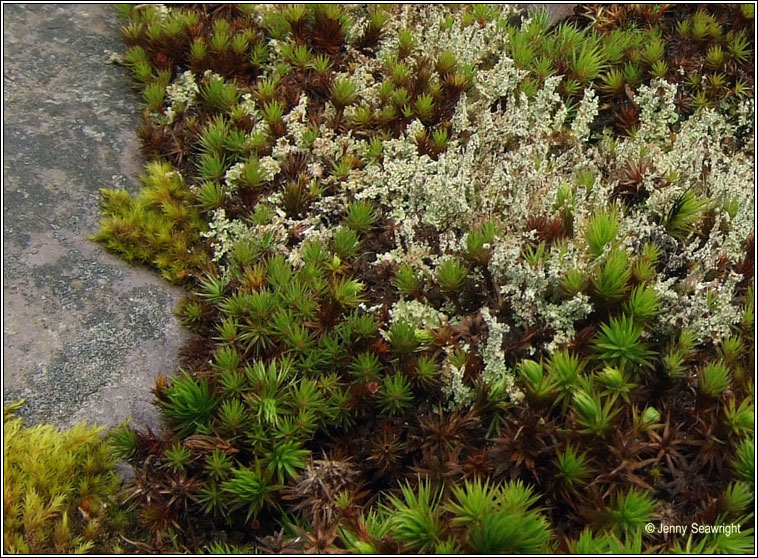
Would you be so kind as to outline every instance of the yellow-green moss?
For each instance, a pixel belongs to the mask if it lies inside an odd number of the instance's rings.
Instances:
[[[77,553],[123,553],[118,534],[129,525],[129,516],[118,508],[116,494],[121,483],[115,469],[115,458],[110,448],[100,435],[102,428],[81,424],[63,432],[50,425],[23,426],[21,419],[13,415],[22,402],[7,406],[4,410],[3,473],[4,507],[3,552],[14,554]]]

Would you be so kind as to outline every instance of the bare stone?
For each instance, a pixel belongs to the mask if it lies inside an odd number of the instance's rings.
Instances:
[[[143,164],[135,134],[141,102],[122,67],[108,63],[106,52],[123,50],[112,5],[20,5],[4,5],[4,98],[3,317],[3,394],[5,403],[23,397],[27,402],[19,413],[29,422],[50,422],[65,427],[83,420],[111,426],[131,417],[132,425],[158,427],[160,418],[150,392],[156,372],[173,373],[177,367],[177,355],[188,336],[172,312],[183,295],[181,289],[171,287],[154,271],[131,267],[89,240],[100,218],[100,188],[123,186],[135,193]]]

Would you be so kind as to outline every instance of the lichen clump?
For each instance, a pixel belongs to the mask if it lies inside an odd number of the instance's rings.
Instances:
[[[158,378],[154,392],[171,430],[163,436],[123,429],[115,440],[137,473],[128,495],[158,551],[185,549],[231,552],[627,552],[654,551],[747,552],[752,549],[753,339],[753,187],[752,12],[744,7],[636,6],[592,7],[551,28],[546,13],[521,14],[512,6],[345,6],[331,5],[167,7],[123,6],[126,65],[146,99],[139,135],[150,162],[138,197],[108,190],[99,241],[131,260],[151,264],[190,291],[178,312],[196,335],[184,353],[183,374]],[[740,535],[669,538],[642,530],[648,524],[737,524]],[[703,83],[694,84],[694,63],[704,60],[710,69]]]

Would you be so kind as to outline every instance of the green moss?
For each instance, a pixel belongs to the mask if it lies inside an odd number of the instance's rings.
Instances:
[[[115,470],[116,461],[114,453],[101,435],[103,429],[80,424],[67,431],[60,431],[49,425],[23,426],[21,419],[13,415],[19,403],[4,407],[3,443],[4,533],[3,551],[12,554],[124,553],[123,540],[119,534],[132,536],[133,525],[130,517],[120,505],[118,494],[120,489],[121,481]]]
[[[741,190],[749,156],[743,148],[748,111],[751,14],[737,8],[636,5],[592,7],[553,27],[545,10],[520,21],[508,6],[228,6],[204,9],[150,6],[119,10],[127,17],[125,63],[145,99],[141,140],[151,156],[140,194],[108,190],[99,241],[130,261],[154,266],[191,291],[178,312],[197,335],[186,352],[186,374],[156,381],[155,396],[171,430],[160,436],[121,428],[113,439],[137,471],[129,493],[157,551],[231,549],[222,539],[267,552],[359,551],[364,552],[643,552],[669,543],[638,528],[663,508],[690,514],[693,492],[722,503],[742,525],[743,484],[724,494],[725,482],[748,482],[750,420],[755,406],[748,376],[752,322],[750,195]],[[718,107],[724,118],[703,111],[690,118],[694,105]],[[708,68],[707,75],[678,71],[679,66]]]
[[[154,265],[169,281],[176,282],[186,279],[188,270],[207,261],[207,256],[197,244],[201,233],[206,227],[197,209],[193,208],[193,197],[187,188],[183,177],[168,164],[159,162],[147,164],[146,174],[142,178],[142,189],[135,198],[120,190],[103,190],[104,204],[100,230],[92,237],[110,250],[120,255],[130,262]]]
[[[465,482],[462,486],[456,487],[450,497],[444,498],[428,482],[420,481],[415,489],[410,485],[401,485],[399,496],[391,495],[384,507],[382,516],[370,516],[363,521],[374,523],[367,532],[355,533],[345,532],[343,537],[352,553],[369,549],[372,531],[386,532],[387,537],[399,543],[401,552],[431,552],[451,549],[463,553],[501,554],[506,553],[537,553],[548,552],[550,548],[550,531],[547,522],[538,509],[529,509],[536,503],[531,489],[518,482],[513,482],[495,486],[479,481]]]

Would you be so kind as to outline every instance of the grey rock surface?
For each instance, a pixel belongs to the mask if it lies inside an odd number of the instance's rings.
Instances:
[[[559,20],[572,14],[575,7],[579,5],[575,3],[556,3],[552,4],[540,3],[532,3],[530,4],[522,4],[520,5],[530,12],[542,9],[547,9],[549,13],[551,24],[555,23]]]
[[[3,260],[3,394],[5,403],[24,396],[26,404],[19,413],[30,422],[47,421],[64,427],[83,420],[112,426],[131,416],[133,426],[158,426],[159,416],[150,392],[156,372],[173,373],[177,367],[177,354],[188,335],[172,314],[183,292],[170,286],[154,271],[131,267],[88,239],[97,229],[101,206],[100,187],[123,187],[135,193],[142,162],[134,130],[139,120],[139,99],[122,67],[108,64],[109,53],[122,51],[114,8],[106,5],[7,5],[3,6],[4,43]]]

